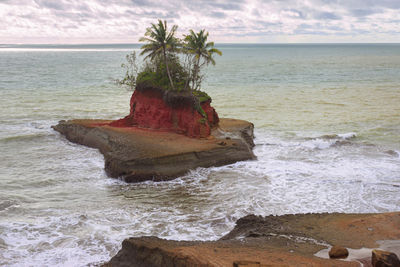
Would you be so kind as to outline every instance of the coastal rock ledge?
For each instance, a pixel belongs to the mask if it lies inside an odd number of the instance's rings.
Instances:
[[[61,121],[52,128],[66,137],[69,141],[90,147],[99,149],[104,156],[106,173],[111,177],[123,179],[127,182],[139,182],[147,180],[161,181],[173,179],[199,167],[221,166],[245,160],[256,159],[251,149],[254,147],[253,124],[246,121],[233,119],[221,118],[217,126],[211,130],[211,134],[206,138],[191,138],[182,134],[160,130],[151,130],[138,127],[119,127],[111,126],[114,121],[106,120],[77,120]]]
[[[217,241],[177,241],[161,239],[156,237],[133,237],[125,239],[120,250],[108,263],[104,263],[102,267],[174,267],[201,266],[253,267],[280,266],[318,266],[322,267],[331,266],[362,266],[366,267],[379,266],[399,266],[396,254],[400,256],[400,212],[377,214],[345,214],[341,213],[301,214],[262,217],[253,215],[249,215],[238,220],[234,229]],[[342,260],[330,259],[328,255],[329,248],[335,245],[339,245],[348,248],[350,252],[348,257]],[[372,250],[378,248],[386,251]]]

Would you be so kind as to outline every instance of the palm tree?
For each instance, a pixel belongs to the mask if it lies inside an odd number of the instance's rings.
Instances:
[[[199,86],[198,79],[201,67],[205,64],[211,63],[215,66],[215,61],[212,54],[217,54],[221,56],[222,52],[214,47],[214,42],[207,42],[207,40],[209,33],[203,29],[198,33],[196,33],[192,30],[190,30],[190,34],[185,37],[185,44],[184,49],[186,53],[194,55],[194,59],[193,76],[193,87],[196,80],[197,80],[197,87]],[[202,58],[204,63],[200,64],[200,63]]]
[[[173,25],[170,31],[168,32],[167,23],[164,19],[164,23],[159,19],[157,25],[152,23],[150,27],[146,30],[145,36],[139,39],[140,42],[148,42],[141,47],[142,50],[141,55],[148,54],[145,59],[149,58],[152,60],[158,56],[162,56],[166,69],[169,81],[172,89],[175,90],[174,84],[171,75],[168,64],[168,60],[167,53],[176,51],[179,44],[179,40],[173,36],[174,35],[178,27],[177,25]]]

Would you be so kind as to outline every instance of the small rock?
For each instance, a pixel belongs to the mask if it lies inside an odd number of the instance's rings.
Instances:
[[[389,150],[384,152],[392,156],[399,156],[398,152],[397,152],[393,150]]]
[[[260,262],[250,261],[237,261],[233,262],[233,267],[260,267]]]
[[[225,146],[227,145],[227,143],[223,141],[222,141],[218,143],[218,145]]]
[[[262,234],[252,231],[251,231],[245,236],[248,237],[258,237],[262,236]]]
[[[0,248],[5,249],[7,248],[7,245],[5,241],[1,238],[0,239]]]
[[[396,254],[387,251],[377,250],[373,250],[372,253],[372,266],[375,267],[400,267],[400,261]]]
[[[348,250],[346,248],[338,246],[334,246],[330,249],[329,253],[329,257],[332,258],[346,258],[349,254]]]

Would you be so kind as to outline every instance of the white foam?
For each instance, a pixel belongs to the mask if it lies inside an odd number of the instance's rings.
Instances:
[[[338,138],[339,137],[343,139],[349,139],[354,138],[358,135],[357,134],[353,132],[349,132],[349,133],[338,134]]]
[[[238,162],[227,166],[208,168],[199,168],[175,180],[163,182],[149,181],[137,184],[128,184],[120,180],[108,178],[104,172],[104,158],[97,150],[70,143],[61,136],[52,132],[46,143],[34,148],[36,155],[49,154],[45,164],[30,169],[50,177],[51,181],[37,177],[35,182],[23,182],[25,186],[30,186],[20,198],[18,204],[9,209],[13,213],[7,213],[7,220],[0,218],[0,225],[7,251],[0,256],[0,262],[13,266],[48,265],[55,266],[84,265],[107,260],[117,252],[123,239],[130,236],[154,235],[163,238],[179,240],[216,240],[233,228],[237,219],[249,214],[261,215],[315,212],[380,212],[397,210],[400,202],[399,188],[394,185],[400,185],[398,174],[400,170],[397,157],[389,157],[384,153],[377,153],[376,147],[350,143],[351,147],[331,145],[335,141],[354,138],[348,133],[327,138],[322,137],[292,136],[274,132],[258,131],[255,150],[258,160]],[[43,124],[33,124],[28,127],[41,129]],[[15,178],[15,185],[22,182]]]

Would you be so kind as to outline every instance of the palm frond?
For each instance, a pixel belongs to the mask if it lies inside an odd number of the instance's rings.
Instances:
[[[221,56],[222,56],[222,53],[219,49],[213,48],[209,49],[208,52],[212,54],[215,53]]]

